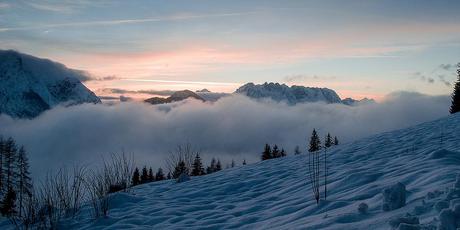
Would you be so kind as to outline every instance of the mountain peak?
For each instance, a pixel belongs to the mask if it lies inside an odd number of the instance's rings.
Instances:
[[[184,100],[189,98],[193,98],[197,100],[204,101],[205,101],[203,98],[194,92],[190,90],[180,90],[182,91],[177,91],[175,92],[170,96],[166,98],[157,97],[153,97],[145,100],[145,102],[152,104],[163,104],[175,102]]]
[[[37,116],[44,111],[59,104],[65,104],[67,105],[85,103],[100,103],[100,99],[80,82],[81,79],[86,79],[89,77],[82,71],[70,69],[59,63],[46,59],[42,59],[12,50],[0,50],[0,113],[4,113],[13,117],[24,118],[31,118]]]

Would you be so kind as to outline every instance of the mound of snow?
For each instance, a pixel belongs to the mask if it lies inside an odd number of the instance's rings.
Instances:
[[[383,194],[383,198],[382,209],[385,211],[389,211],[397,209],[402,207],[405,206],[406,202],[406,189],[404,184],[398,182],[398,183],[389,187],[384,189],[382,193]]]
[[[449,158],[456,158],[460,159],[460,153],[455,151],[451,151],[444,149],[439,149],[441,150],[437,150],[431,153],[429,158],[432,159],[436,159]]]

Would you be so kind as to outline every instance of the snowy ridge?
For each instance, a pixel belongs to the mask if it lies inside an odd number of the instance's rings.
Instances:
[[[99,103],[100,99],[82,84],[79,79],[84,79],[89,78],[83,72],[66,68],[64,65],[44,59],[40,59],[35,57],[10,50],[0,50],[0,114],[4,113],[13,117],[26,118],[34,117],[38,115],[42,112],[61,103],[67,104],[94,103]]]
[[[292,104],[308,102],[317,102],[336,103],[340,103],[342,102],[340,98],[335,91],[327,88],[319,88],[299,86],[294,86],[296,85],[290,87],[284,84],[275,83],[267,83],[256,85],[253,83],[248,83],[242,86],[235,91],[236,93],[248,96],[248,97],[257,99],[268,98],[278,102],[283,101]]]
[[[423,227],[436,226],[438,213],[433,207],[435,202],[445,198],[447,188],[452,187],[456,174],[460,172],[460,138],[457,131],[460,126],[460,114],[405,129],[384,133],[357,141],[333,147],[329,152],[328,199],[317,205],[312,195],[308,179],[308,157],[306,153],[256,163],[224,170],[207,176],[195,177],[185,183],[176,183],[172,180],[145,184],[133,188],[132,192],[113,194],[111,207],[108,218],[102,218],[95,221],[91,219],[89,208],[84,209],[82,218],[78,222],[74,220],[63,223],[63,228],[100,229],[228,229],[232,228],[241,229],[390,229],[389,220],[409,213],[418,216]],[[397,182],[403,183],[407,190],[407,203],[405,207],[391,211],[382,211],[382,189]],[[369,204],[369,214],[361,214],[357,212],[358,205],[363,202]],[[426,196],[431,192],[433,196]]]

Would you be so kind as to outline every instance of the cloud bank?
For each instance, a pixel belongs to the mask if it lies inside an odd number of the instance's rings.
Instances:
[[[239,165],[244,158],[249,162],[257,162],[265,143],[277,144],[291,154],[297,144],[304,150],[307,144],[307,140],[313,128],[317,129],[322,137],[328,132],[337,136],[343,142],[349,142],[372,134],[406,127],[448,115],[450,100],[449,96],[428,96],[416,93],[399,92],[388,95],[384,102],[373,104],[367,104],[351,107],[339,104],[330,104],[314,103],[291,106],[282,103],[253,101],[243,96],[235,95],[223,98],[213,103],[204,103],[192,100],[173,104],[152,106],[148,104],[129,102],[110,106],[87,104],[65,108],[57,107],[32,120],[16,120],[4,115],[0,116],[0,133],[6,136],[12,136],[28,150],[33,172],[37,175],[64,165],[83,164],[96,164],[101,161],[101,156],[113,152],[120,152],[123,148],[126,152],[134,153],[138,164],[156,167],[164,166],[164,162],[169,150],[173,149],[179,144],[190,143],[203,151],[203,156],[207,165],[211,156],[219,157],[223,162],[230,162],[233,158]]]

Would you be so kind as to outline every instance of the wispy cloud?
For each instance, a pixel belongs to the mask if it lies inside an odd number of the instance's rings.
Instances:
[[[242,83],[238,83],[220,82],[200,81],[189,81],[171,80],[166,80],[148,79],[121,79],[127,81],[147,82],[166,83],[172,83],[187,84],[206,85],[219,85],[230,86],[239,85]]]
[[[54,28],[77,27],[100,26],[113,26],[127,24],[134,24],[155,22],[174,21],[179,21],[199,19],[207,18],[230,17],[246,15],[258,13],[258,11],[250,11],[248,12],[220,13],[221,14],[208,14],[186,15],[180,15],[161,17],[150,18],[132,19],[101,20],[99,21],[76,22],[70,23],[63,23],[40,25],[35,25],[19,27],[8,27],[0,28],[0,32],[23,30],[47,29]]]
[[[0,9],[6,9],[11,7],[11,5],[7,3],[1,2],[0,3]]]

